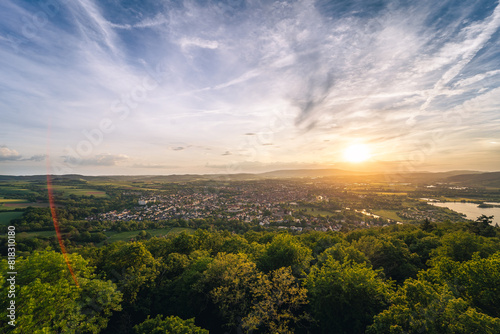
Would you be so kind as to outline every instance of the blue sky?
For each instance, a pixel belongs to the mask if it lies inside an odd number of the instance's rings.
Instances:
[[[7,1],[0,2],[0,174],[44,174],[48,159],[53,173],[109,174],[163,174],[253,172],[286,168],[348,167],[342,157],[347,146],[354,144],[364,145],[372,152],[370,161],[355,167],[394,169],[406,171],[422,170],[437,171],[463,169],[500,170],[500,7],[497,1],[259,1],[255,0],[197,1],[105,1],[75,0]]]

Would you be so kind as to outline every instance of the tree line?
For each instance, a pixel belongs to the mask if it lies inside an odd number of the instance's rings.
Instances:
[[[62,254],[44,244],[17,260],[17,316],[15,329],[2,321],[1,332],[25,333],[333,333],[500,333],[500,242],[498,229],[485,226],[491,217],[480,217],[474,224],[456,223],[424,223],[420,225],[400,225],[347,232],[311,232],[294,235],[285,232],[255,231],[237,234],[226,231],[198,230],[192,234],[181,234],[130,242],[116,242],[101,247],[81,246],[70,248],[69,260],[78,280],[79,288],[72,280]],[[7,299],[1,298],[0,317],[6,318]],[[1,277],[0,294],[5,295],[8,288],[5,277]],[[0,275],[7,275],[6,261],[2,261]]]

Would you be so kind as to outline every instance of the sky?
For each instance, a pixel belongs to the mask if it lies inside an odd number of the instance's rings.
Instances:
[[[117,0],[31,1],[5,0],[0,2],[0,174],[23,175],[52,173],[57,174],[114,175],[260,172],[281,169],[310,168],[352,168],[376,170],[420,171],[472,170],[500,171],[500,7],[498,1],[309,0],[299,1],[244,0],[128,1]],[[365,162],[346,162],[346,149],[355,145],[370,153]]]

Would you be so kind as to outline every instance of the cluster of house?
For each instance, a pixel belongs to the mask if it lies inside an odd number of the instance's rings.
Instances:
[[[257,224],[265,228],[270,227],[300,232],[305,230],[332,231],[338,231],[346,226],[363,227],[386,225],[388,221],[365,210],[351,210],[345,206],[342,210],[334,210],[328,209],[328,214],[319,214],[307,206],[312,203],[328,204],[329,198],[336,193],[341,195],[345,188],[341,187],[335,187],[325,188],[325,184],[311,182],[283,181],[277,182],[270,181],[253,183],[237,182],[209,187],[179,187],[173,191],[147,191],[122,194],[137,197],[137,203],[135,207],[119,211],[111,211],[87,218],[92,219],[115,221],[159,221],[175,219],[182,219],[187,220],[208,218],[225,221],[237,221],[247,223]]]

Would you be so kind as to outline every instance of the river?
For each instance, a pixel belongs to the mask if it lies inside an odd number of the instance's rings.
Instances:
[[[477,204],[473,203],[451,202],[429,202],[428,204],[434,205],[436,206],[445,207],[457,212],[465,214],[467,219],[474,220],[483,214],[487,216],[494,216],[493,220],[493,224],[498,223],[500,226],[500,207],[488,208],[479,208]]]

